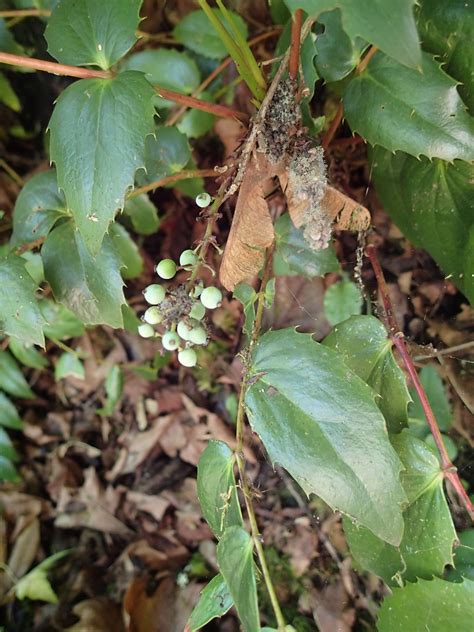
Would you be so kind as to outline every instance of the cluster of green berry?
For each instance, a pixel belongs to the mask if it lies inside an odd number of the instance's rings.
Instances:
[[[159,284],[149,285],[143,292],[146,302],[150,305],[142,317],[143,322],[138,329],[140,335],[145,338],[160,337],[164,349],[171,351],[178,350],[178,360],[183,366],[192,367],[197,364],[197,356],[195,351],[192,347],[196,345],[207,345],[209,337],[205,319],[207,309],[212,310],[218,307],[222,300],[222,294],[220,290],[213,286],[204,287],[204,283],[200,282],[189,288],[183,285],[167,289]],[[157,264],[156,271],[159,277],[164,280],[170,280],[174,278],[178,270],[176,263],[170,259],[164,259]],[[186,250],[181,253],[179,260],[180,268],[191,272],[199,263],[199,258],[193,250]],[[202,209],[209,205],[211,199],[208,194],[201,194],[195,201]],[[163,331],[159,333],[155,328],[158,324]]]

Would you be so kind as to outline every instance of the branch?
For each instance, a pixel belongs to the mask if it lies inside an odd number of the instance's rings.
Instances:
[[[0,63],[17,66],[31,68],[39,71],[46,72],[57,75],[67,76],[79,78],[110,78],[114,75],[108,71],[101,71],[78,67],[65,65],[57,63],[29,57],[0,52]]]
[[[294,14],[292,19],[291,30],[290,59],[289,57],[289,76],[292,82],[296,82],[298,74],[300,54],[301,37],[302,17],[302,9],[297,9]]]
[[[248,116],[246,113],[218,104],[211,103],[194,97],[175,92],[159,86],[154,86],[156,92],[162,97],[183,105],[213,114],[217,116],[242,120],[247,122]]]
[[[213,169],[191,170],[185,170],[163,178],[159,180],[135,189],[126,197],[130,199],[154,190],[182,180],[200,177],[219,177],[224,172],[223,169],[218,167]]]
[[[456,467],[451,462],[445,446],[435,417],[408,350],[407,344],[394,315],[391,301],[382,269],[378,260],[375,247],[369,244],[366,251],[374,271],[383,304],[390,337],[394,345],[397,349],[418,395],[429,427],[440,455],[441,465],[444,476],[451,484],[458,496],[473,520],[474,518],[474,507],[459,478]]]
[[[52,11],[45,9],[21,9],[19,10],[6,10],[0,11],[0,18],[22,18],[31,17],[50,16]]]

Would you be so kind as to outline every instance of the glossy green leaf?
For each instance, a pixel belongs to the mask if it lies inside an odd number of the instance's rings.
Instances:
[[[41,370],[47,366],[48,366],[48,360],[46,356],[41,354],[35,347],[26,345],[20,341],[11,337],[8,347],[13,356],[22,364],[31,368]]]
[[[10,459],[0,456],[0,480],[3,480],[11,482],[17,482],[21,480],[19,475],[15,467]]]
[[[131,237],[127,230],[120,224],[114,221],[109,228],[109,237],[114,249],[121,261],[121,274],[124,279],[132,279],[138,277],[143,270],[143,260],[138,247]]]
[[[73,215],[78,228],[92,254],[97,254],[108,226],[118,210],[123,208],[126,190],[133,185],[135,172],[145,164],[145,138],[154,132],[154,108],[152,102],[154,91],[140,72],[123,72],[112,79],[92,79],[82,80],[71,85],[59,97],[49,124],[51,160],[56,164],[58,184],[64,192],[67,204]]]
[[[352,316],[347,320],[338,324],[322,343],[332,348],[340,355],[345,364],[380,395],[376,402],[386,420],[390,432],[398,432],[408,425],[407,407],[411,400],[404,374],[394,359],[392,351],[392,344],[387,337],[386,330],[382,323],[372,316]]]
[[[416,246],[426,249],[453,282],[460,288],[470,301],[474,304],[474,278],[472,274],[474,267],[474,198],[471,191],[470,183],[474,177],[474,166],[458,161],[453,164],[448,164],[440,160],[418,160],[402,153],[392,154],[380,149],[373,151],[372,166],[372,174],[378,194],[385,209],[407,238]]]
[[[4,429],[0,426],[0,456],[13,462],[18,460],[18,455],[8,435]]]
[[[313,17],[318,18],[322,12],[340,8],[342,15],[342,24],[345,31],[353,41],[358,36],[375,45],[388,55],[402,64],[412,67],[419,67],[421,62],[419,42],[413,12],[415,0],[399,0],[395,3],[391,0],[344,0],[285,0],[286,4],[291,11],[301,8]]]
[[[44,320],[39,309],[35,293],[37,286],[25,268],[25,260],[17,255],[12,254],[0,259],[0,284],[1,290],[0,313],[0,333],[14,337],[28,344],[36,344],[44,346],[44,337],[43,332]]]
[[[41,285],[45,279],[44,278],[44,268],[41,256],[39,252],[26,251],[20,255],[25,261],[25,268],[29,274],[35,282],[37,286]]]
[[[454,561],[454,566],[456,568],[451,570],[449,577],[453,576],[457,579],[465,577],[474,581],[474,528],[463,530],[459,535],[459,545],[455,548]]]
[[[44,34],[48,44],[48,52],[61,63],[79,66],[96,65],[105,70],[114,64],[132,47],[136,40],[136,30],[140,21],[139,12],[142,0],[78,0],[61,0],[53,11]]]
[[[158,230],[160,223],[156,207],[150,200],[146,194],[143,194],[126,200],[123,213],[129,219],[134,231],[141,235],[149,235],[154,234]]]
[[[177,128],[181,133],[185,134],[187,138],[198,138],[204,135],[213,128],[215,120],[215,116],[207,112],[196,109],[189,109],[177,124]],[[207,92],[203,92],[199,94],[199,98],[212,103],[213,99],[211,94]]]
[[[82,336],[85,330],[83,323],[69,310],[62,305],[51,300],[44,299],[39,302],[40,309],[46,321],[44,332],[45,336],[53,341],[58,340],[65,340],[76,337]]]
[[[79,379],[85,379],[85,373],[83,364],[75,353],[67,352],[61,355],[55,365],[55,380],[59,381],[68,377],[73,377]]]
[[[338,271],[340,267],[332,245],[325,249],[316,251],[310,247],[309,243],[305,239],[303,235],[303,230],[295,227],[287,212],[279,218],[275,224],[275,253],[282,258],[289,268],[287,273],[291,275],[303,275],[309,277],[322,276],[329,272]]]
[[[340,9],[337,9],[321,14],[318,19],[318,24],[324,26],[324,31],[317,36],[316,43],[316,66],[320,76],[324,78],[326,82],[335,82],[341,80],[353,71],[359,62],[363,51],[367,47],[367,43],[359,37],[352,39],[344,30],[342,22],[342,15]]]
[[[239,283],[234,289],[233,296],[243,304],[245,320],[243,329],[246,335],[250,337],[252,330],[254,321],[256,316],[255,303],[258,297],[257,293],[252,286],[244,283]]]
[[[82,238],[71,222],[66,222],[55,228],[48,236],[42,250],[46,277],[53,290],[54,296],[86,324],[107,324],[113,327],[123,327],[121,307],[125,302],[123,291],[123,283],[120,273],[120,259],[114,249],[111,239],[107,236],[104,240],[100,253],[94,258],[87,249]]]
[[[0,17],[0,52],[6,52],[12,54],[20,55],[25,54],[24,50],[15,40],[12,34],[5,21],[5,19]]]
[[[324,297],[324,309],[327,320],[333,325],[343,322],[351,316],[360,314],[362,306],[363,298],[359,289],[356,284],[345,277],[342,280],[330,286],[326,291]]]
[[[22,430],[23,423],[13,403],[7,398],[5,394],[0,391],[0,426],[2,426],[18,430]]]
[[[437,371],[432,364],[422,368],[419,373],[419,377],[432,408],[440,429],[446,431],[452,426],[453,416],[451,406],[447,397],[443,382]],[[425,415],[416,391],[412,389],[413,404],[410,407],[410,416],[418,419],[425,420]],[[426,422],[427,433],[429,432],[429,428]]]
[[[450,631],[463,632],[472,632],[472,623],[474,619],[474,582],[466,579],[463,583],[453,583],[436,578],[430,581],[420,580],[413,584],[409,584],[403,588],[394,589],[393,594],[385,599],[380,610],[377,628],[379,632],[446,632]]]
[[[47,235],[59,219],[71,216],[66,207],[64,196],[58,189],[56,174],[55,170],[50,170],[45,172],[39,173],[30,178],[22,189],[17,199],[13,215],[13,233],[11,239],[12,246],[32,242]]]
[[[439,56],[447,73],[461,83],[458,87],[458,91],[471,112],[474,113],[474,83],[473,79],[474,59],[474,48],[471,44],[474,40],[474,13],[472,0],[422,0],[417,18],[417,24],[423,48],[429,52]]]
[[[10,82],[4,74],[0,72],[0,103],[2,103],[8,107],[15,112],[19,112],[21,109],[21,105],[20,101],[13,88]]]
[[[389,441],[384,419],[376,405],[374,391],[351,371],[335,351],[313,341],[311,336],[288,329],[267,333],[259,340],[254,354],[248,388],[245,400],[250,423],[262,440],[272,462],[281,464],[292,475],[308,494],[315,493],[333,508],[349,515],[388,542],[398,545],[403,533],[401,506],[407,500],[398,478],[402,465]]]
[[[244,632],[260,632],[260,623],[257,596],[255,569],[253,558],[253,541],[249,534],[240,526],[231,526],[226,529],[217,547],[217,559],[220,571],[226,583],[236,608]]]
[[[198,472],[197,481],[199,501],[203,515],[217,538],[221,537],[226,528],[232,526],[242,526],[242,517],[236,487],[233,469],[234,465],[234,454],[225,443],[220,441],[210,441],[208,445],[202,454],[198,464]]]
[[[194,632],[200,629],[213,619],[221,617],[226,614],[233,604],[233,600],[229,592],[229,590],[221,574],[217,574],[202,591],[198,602],[194,608],[187,624],[189,628],[190,632]]]
[[[146,174],[140,171],[138,175],[138,180],[142,183],[152,183],[172,174],[177,173],[182,170],[191,158],[191,150],[186,136],[173,126],[166,127],[157,127],[155,136],[147,138],[146,145],[146,160],[145,164]]]
[[[197,10],[189,13],[179,21],[173,32],[175,39],[187,48],[206,57],[217,59],[221,59],[227,55],[227,51],[216,31],[203,10]],[[230,12],[235,22],[243,37],[247,39],[248,33],[247,26],[245,22],[239,15],[234,12]],[[226,26],[228,26],[225,18],[222,18],[218,9],[213,9],[213,13],[221,18]]]
[[[423,52],[422,63],[422,72],[403,66],[378,51],[363,72],[349,82],[343,97],[345,115],[353,132],[360,133],[371,145],[379,145],[391,151],[401,150],[416,157],[421,155],[451,161],[455,159],[474,160],[474,120],[469,116],[456,88],[456,82],[445,73],[431,55]]]
[[[99,414],[106,415],[111,415],[120,400],[122,396],[124,383],[124,377],[122,368],[118,365],[114,365],[107,375],[104,385],[107,398],[106,402],[103,408],[98,410]]]
[[[13,396],[21,398],[34,398],[35,396],[25,379],[17,363],[10,353],[6,351],[0,350],[0,389]]]
[[[443,475],[436,457],[424,442],[405,431],[391,438],[392,442],[405,468],[400,478],[410,503],[403,515],[405,526],[403,537],[399,547],[387,544],[363,527],[359,528],[351,524],[349,520],[344,519],[344,528],[351,553],[361,567],[380,576],[390,585],[407,581],[414,581],[419,577],[428,579],[435,575],[442,575],[446,564],[453,564],[453,545],[456,539],[456,533],[443,489]]]

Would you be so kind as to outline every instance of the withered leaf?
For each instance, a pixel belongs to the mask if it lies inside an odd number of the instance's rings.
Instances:
[[[334,228],[338,230],[362,231],[369,229],[371,218],[369,210],[351,198],[331,186],[327,186],[323,199],[321,201],[321,205],[335,223]]]
[[[257,157],[253,156],[249,164],[240,188],[231,229],[220,268],[220,282],[229,290],[233,290],[237,284],[256,275],[264,264],[265,249],[273,244],[274,236],[273,223],[264,197],[265,185],[274,173],[274,169],[261,153]]]

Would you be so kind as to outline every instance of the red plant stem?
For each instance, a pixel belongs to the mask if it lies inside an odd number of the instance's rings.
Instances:
[[[289,78],[294,82],[297,80],[299,68],[300,49],[301,39],[302,15],[302,9],[297,9],[293,16],[291,27],[291,41],[290,48],[289,71]]]
[[[223,105],[207,102],[191,96],[181,94],[158,86],[154,86],[157,93],[162,97],[192,108],[198,109],[221,117],[232,118],[247,121],[249,117],[244,112],[238,111]]]
[[[200,177],[219,177],[223,173],[222,169],[187,170],[165,177],[159,180],[135,189],[126,197],[133,198],[161,187],[167,186],[174,183],[182,180]]]
[[[399,327],[394,314],[384,275],[376,254],[376,250],[373,245],[369,245],[366,250],[375,274],[385,313],[391,340],[398,351],[418,395],[429,427],[440,455],[442,469],[445,478],[449,481],[470,515],[474,520],[474,506],[465,490],[457,473],[456,467],[452,463],[446,449],[435,417],[408,350],[404,336]]]

